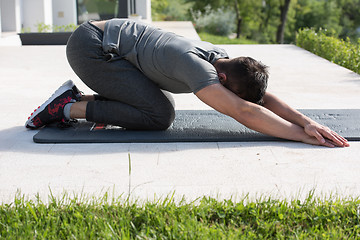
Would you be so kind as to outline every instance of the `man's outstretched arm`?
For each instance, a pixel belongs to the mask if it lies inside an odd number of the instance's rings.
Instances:
[[[267,92],[263,98],[264,102],[264,107],[268,109],[284,119],[297,125],[304,128],[304,130],[308,135],[316,137],[319,142],[321,143],[325,142],[325,138],[333,141],[336,145],[340,145],[349,146],[347,140],[338,134],[327,127],[322,125],[318,123],[294,109],[288,105],[283,101],[274,95]]]
[[[305,143],[333,147],[334,145],[339,146],[344,146],[344,144],[340,144],[332,139],[325,139],[325,142],[319,142],[315,137],[310,135],[305,132],[304,128],[281,117],[266,108],[260,106],[244,100],[240,98],[220,84],[213,84],[202,89],[195,94],[201,100],[216,110],[233,118],[239,122],[252,129],[259,132],[277,137],[296,141],[300,141]]]

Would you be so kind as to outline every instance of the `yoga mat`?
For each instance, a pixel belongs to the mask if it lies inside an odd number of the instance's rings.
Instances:
[[[239,142],[244,141],[248,142],[255,141],[275,141],[284,140],[262,134],[256,132],[247,128],[231,118],[213,110],[177,110],[175,121],[169,129],[164,131],[143,131],[127,130],[117,127],[108,125],[96,124],[84,121],[80,121],[71,127],[63,129],[51,125],[41,129],[33,138],[34,142],[39,143],[144,143],[175,142]],[[329,127],[351,141],[360,141],[360,109],[319,109],[317,110],[299,110],[303,113],[318,122]]]

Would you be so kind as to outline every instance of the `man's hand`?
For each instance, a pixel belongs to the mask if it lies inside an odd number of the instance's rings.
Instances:
[[[271,95],[267,95],[265,103],[265,108],[255,104],[243,100],[220,84],[213,84],[202,89],[196,93],[196,96],[205,103],[212,107],[216,110],[233,118],[248,127],[256,131],[269,135],[295,141],[299,141],[310,144],[331,147],[339,146],[340,147],[345,147],[349,146],[346,139],[342,137],[328,128],[321,125],[315,122]]]
[[[264,97],[264,106],[278,115],[284,119],[293,123],[303,128],[306,134],[302,141],[309,144],[325,146],[330,147],[336,147],[334,146],[342,147],[346,147],[350,146],[346,139],[341,136],[327,127],[315,122],[298,111],[292,108],[284,102],[272,94],[267,92]]]
[[[348,147],[350,146],[347,140],[338,134],[327,127],[324,126],[315,122],[312,122],[304,126],[304,129],[305,133],[311,138],[305,139],[304,138],[304,142],[311,144],[320,145],[330,147]]]

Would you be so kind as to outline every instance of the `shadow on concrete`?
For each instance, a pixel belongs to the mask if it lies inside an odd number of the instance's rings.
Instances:
[[[360,75],[354,72],[350,72],[349,75],[349,79],[345,80],[347,83],[354,83],[360,85]]]
[[[259,142],[186,142],[164,143],[95,143],[55,144],[38,144],[33,142],[33,137],[39,130],[29,130],[20,125],[6,129],[0,130],[0,152],[17,152],[30,154],[59,155],[72,155],[76,154],[85,155],[102,154],[127,153],[146,153],[169,152],[179,152],[188,150],[227,149],[259,147],[269,148],[281,145],[281,147],[289,149],[320,149],[324,147],[314,146],[289,141],[277,142],[279,141]]]

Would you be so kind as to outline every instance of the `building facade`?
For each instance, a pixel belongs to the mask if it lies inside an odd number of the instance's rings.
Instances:
[[[132,17],[140,18],[149,22],[151,21],[151,0],[0,0],[0,32],[16,32],[18,33],[23,31],[30,32],[37,32],[39,27],[47,25],[52,26],[62,26],[72,24],[76,25],[91,19],[96,20],[113,18],[114,17],[119,17],[123,18]]]

